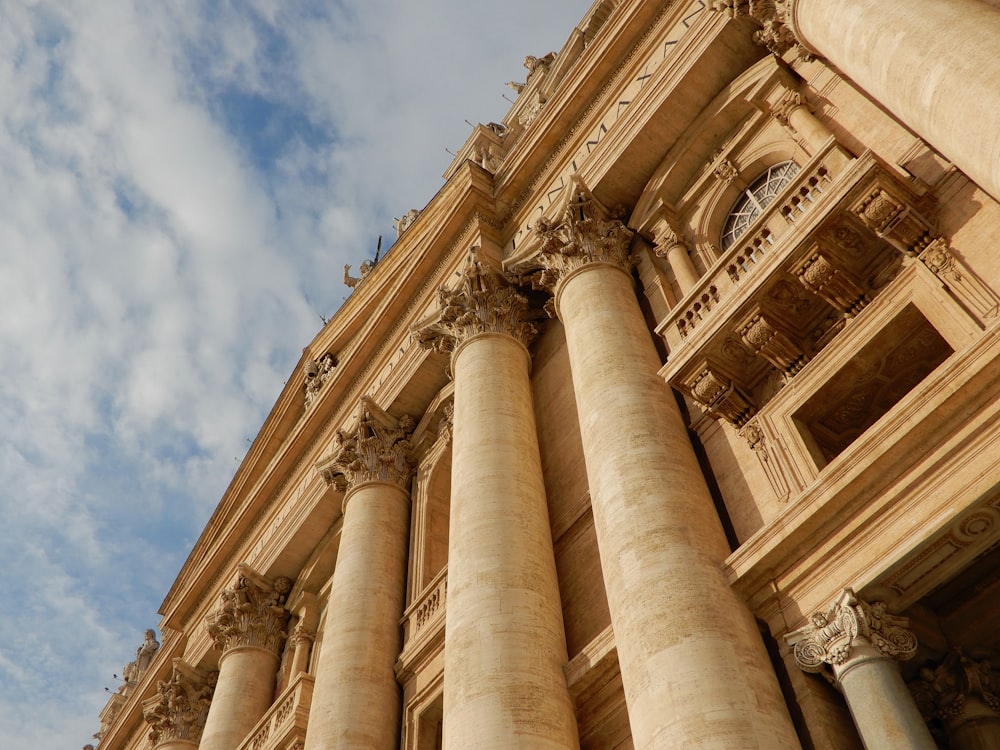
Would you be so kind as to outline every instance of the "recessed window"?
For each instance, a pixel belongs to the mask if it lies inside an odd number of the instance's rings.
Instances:
[[[953,349],[916,306],[909,304],[869,342],[856,351],[837,373],[794,414],[794,418],[819,468],[835,458],[902,399],[953,353]]]
[[[792,161],[787,161],[771,167],[750,184],[735,203],[726,220],[721,239],[722,249],[726,250],[746,231],[763,211],[766,206],[772,202],[799,171],[798,165]]]

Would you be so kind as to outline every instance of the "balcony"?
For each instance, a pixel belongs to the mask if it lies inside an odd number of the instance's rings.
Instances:
[[[869,152],[855,159],[831,139],[800,171],[741,238],[719,258],[712,268],[656,328],[670,350],[669,362],[661,372],[671,385],[690,396],[711,416],[742,427],[899,274],[905,259],[922,253],[933,239],[929,222],[923,218],[929,208],[928,201]]]
[[[303,672],[295,676],[288,687],[249,734],[246,740],[239,746],[237,750],[292,750],[304,741],[314,684],[314,676]]]
[[[401,624],[403,632],[403,649],[396,667],[397,676],[403,679],[420,664],[431,658],[443,648],[447,589],[447,567],[444,567],[405,611]]]

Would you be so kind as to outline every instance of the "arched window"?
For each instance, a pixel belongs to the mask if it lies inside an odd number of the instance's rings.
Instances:
[[[722,250],[726,250],[740,237],[799,171],[798,165],[792,161],[787,161],[771,167],[751,183],[734,204],[726,220],[721,237]]]

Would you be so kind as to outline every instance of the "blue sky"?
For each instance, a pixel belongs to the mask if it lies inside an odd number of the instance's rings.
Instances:
[[[501,119],[508,107],[506,81],[525,79],[522,57],[559,49],[589,7],[587,0],[508,0],[504,2],[361,0],[221,0],[187,3],[117,0],[0,0],[0,564],[13,588],[0,620],[0,745],[48,750],[82,747],[99,727],[97,718],[117,674],[142,641],[143,629],[158,625],[157,608],[302,350],[350,291],[341,282],[343,264],[357,265],[373,253],[378,236],[395,237],[391,219],[425,204],[442,184],[441,175],[475,123]]]

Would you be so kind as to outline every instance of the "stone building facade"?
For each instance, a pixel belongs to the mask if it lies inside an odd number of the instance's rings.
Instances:
[[[598,0],[556,54],[525,58],[527,75],[504,122],[477,126],[427,206],[400,219],[395,246],[355,279],[347,302],[307,349],[161,607],[162,645],[104,722],[99,750],[261,750],[547,748],[602,750],[669,748],[1000,748],[1000,676],[993,670],[1000,638],[1000,128],[1000,6],[995,0],[673,0]]]

